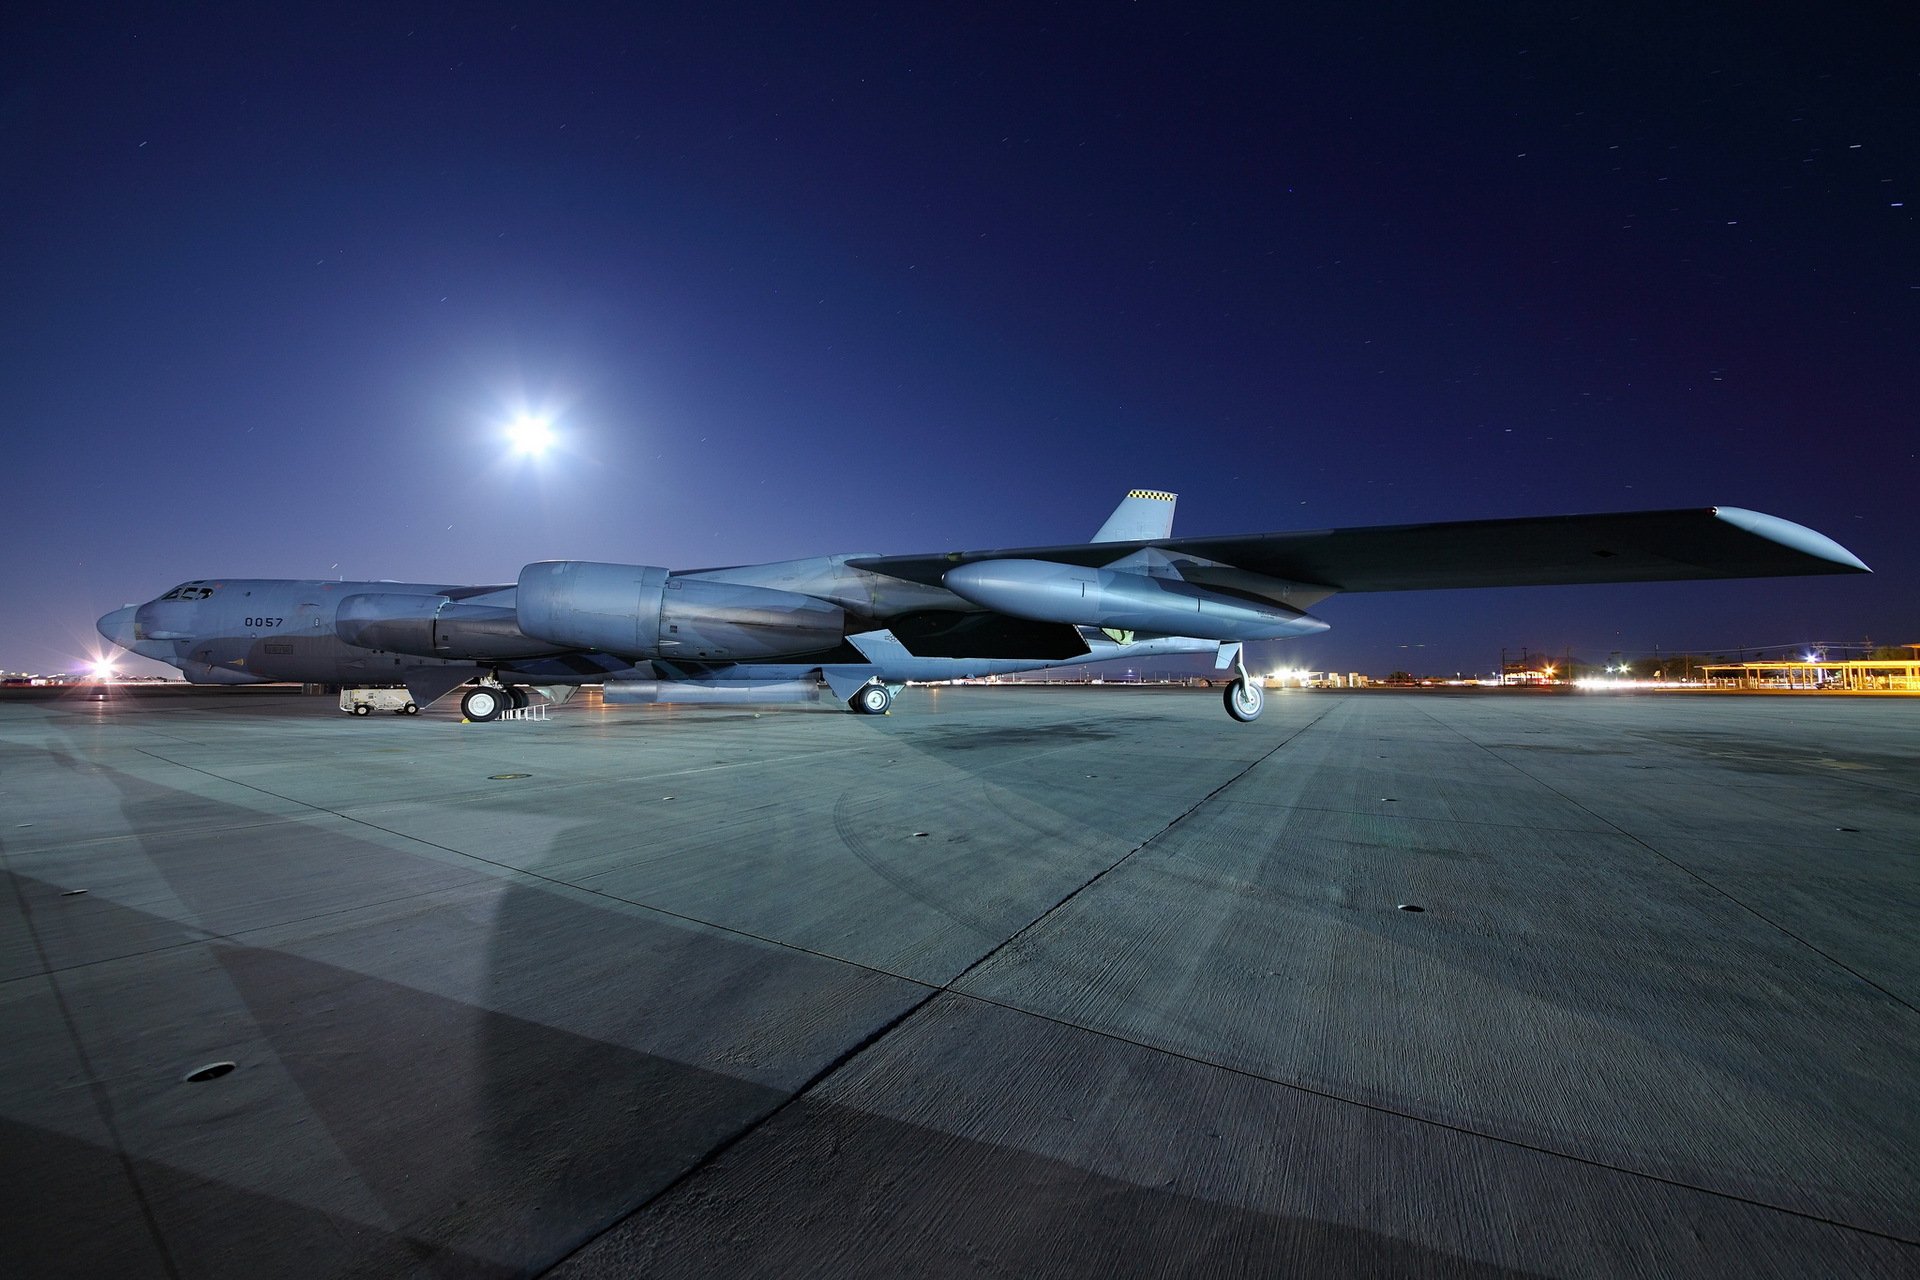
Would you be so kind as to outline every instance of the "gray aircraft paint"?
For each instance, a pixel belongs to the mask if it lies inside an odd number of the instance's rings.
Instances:
[[[152,601],[105,614],[97,627],[113,644],[179,668],[190,682],[220,684],[280,681],[406,687],[422,705],[472,681],[558,690],[587,683],[608,685],[616,701],[745,698],[823,684],[844,699],[871,685],[977,677],[1112,660],[1213,652],[1218,667],[1238,664],[1240,642],[1325,631],[1303,608],[1337,592],[1867,572],[1867,566],[1823,534],[1775,517],[1734,507],[1173,539],[1174,494],[1135,489],[1087,544],[901,556],[844,555],[676,572],[656,566],[557,561],[527,564],[513,586],[297,580],[195,579]]]

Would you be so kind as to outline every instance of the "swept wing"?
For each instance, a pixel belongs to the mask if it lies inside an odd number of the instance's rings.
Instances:
[[[942,554],[862,557],[848,562],[855,567],[932,586],[958,565],[982,561],[1025,560],[1100,567],[1153,551],[1175,567],[1185,562],[1236,568],[1251,575],[1332,593],[1509,586],[1576,584],[1868,572],[1868,567],[1838,543],[1807,527],[1763,513],[1725,506],[1695,509],[1414,524],[950,552]]]

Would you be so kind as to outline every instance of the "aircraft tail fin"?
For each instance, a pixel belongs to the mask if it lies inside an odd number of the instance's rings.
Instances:
[[[1171,535],[1177,495],[1169,492],[1145,489],[1134,489],[1128,493],[1090,541],[1096,543],[1164,539]]]

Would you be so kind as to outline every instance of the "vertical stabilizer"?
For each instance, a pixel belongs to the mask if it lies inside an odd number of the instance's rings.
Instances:
[[[1177,494],[1144,488],[1130,491],[1090,541],[1097,543],[1150,540],[1167,538],[1171,535]]]

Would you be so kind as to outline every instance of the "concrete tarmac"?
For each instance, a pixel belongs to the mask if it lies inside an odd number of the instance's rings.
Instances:
[[[999,688],[909,690],[884,719],[827,709],[605,708],[585,697],[542,722],[463,725],[449,706],[412,718],[342,716],[328,699],[254,692],[0,700],[0,1233],[10,1276],[661,1275],[1920,1275],[1920,699],[1274,693],[1256,725],[1230,722],[1216,692]]]

